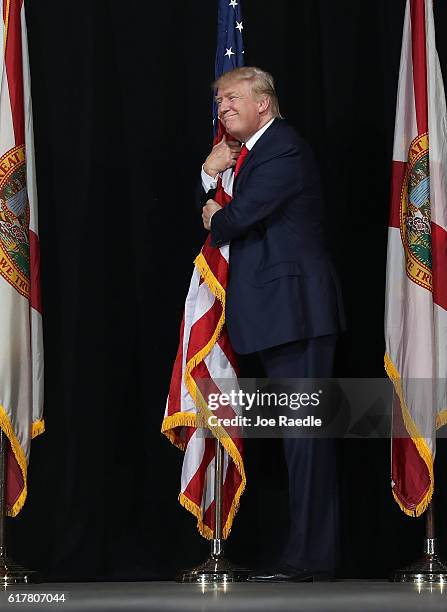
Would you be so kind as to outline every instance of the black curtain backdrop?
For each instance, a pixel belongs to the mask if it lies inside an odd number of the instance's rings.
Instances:
[[[16,560],[41,571],[43,580],[79,580],[165,578],[204,559],[209,545],[196,533],[195,520],[177,503],[182,455],[159,433],[193,260],[205,236],[193,199],[198,172],[211,143],[211,95],[209,86],[214,70],[216,2],[150,2],[99,0],[82,4],[52,0],[26,0],[34,111],[45,328],[47,432],[32,443],[28,501],[18,518],[7,521],[10,549]],[[340,342],[335,373],[343,377],[383,377],[383,319],[388,203],[396,93],[405,0],[344,1],[340,0],[245,0],[243,6],[246,62],[270,70],[276,78],[282,112],[317,152],[324,183],[331,243],[343,283],[349,329]],[[389,440],[347,440],[341,445],[342,531],[341,577],[381,577],[419,555],[425,522],[404,516],[391,498]],[[231,558],[248,564],[272,556],[283,534],[287,502],[283,460],[279,453],[261,453],[249,459],[248,487],[228,546]],[[447,454],[438,453],[438,532],[445,545],[446,472]],[[438,50],[445,75],[447,65],[446,2],[435,1]]]

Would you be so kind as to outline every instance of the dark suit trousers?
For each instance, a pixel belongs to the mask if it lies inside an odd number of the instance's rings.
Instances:
[[[338,550],[338,495],[335,440],[322,438],[283,438],[284,452],[288,469],[289,491],[290,529],[287,544],[283,554],[283,561],[297,567],[333,571],[337,562]],[[332,374],[336,335],[328,335],[315,338],[293,342],[260,351],[259,355],[266,375],[270,378],[330,378]]]

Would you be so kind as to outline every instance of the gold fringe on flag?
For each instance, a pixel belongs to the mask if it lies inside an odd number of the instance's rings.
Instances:
[[[19,496],[8,513],[8,515],[14,517],[20,512],[25,502],[27,495],[27,463],[25,454],[15,434],[9,417],[6,411],[2,405],[0,405],[0,426],[9,441],[16,460],[22,472],[23,483],[23,488]],[[39,420],[32,424],[32,439],[45,431],[45,425],[43,420]]]
[[[406,429],[428,469],[429,474],[430,484],[423,498],[417,505],[414,510],[408,509],[398,497],[394,490],[392,492],[394,498],[403,512],[407,515],[413,517],[419,517],[427,508],[431,501],[434,489],[434,474],[433,470],[434,462],[431,451],[425,440],[421,435],[410,413],[403,394],[401,377],[397,369],[388,354],[385,352],[384,361],[385,369],[387,374],[394,386],[395,391],[399,397],[403,420]]]
[[[200,414],[188,413],[179,413],[164,418],[162,425],[162,431],[174,445],[184,450],[185,444],[175,433],[174,428],[183,426],[209,428],[214,437],[218,439],[234,463],[241,476],[241,483],[235,495],[226,521],[222,531],[223,538],[227,538],[230,532],[236,514],[240,504],[240,499],[246,487],[246,476],[242,458],[234,442],[222,426],[209,427],[208,420],[214,413],[209,409],[206,401],[200,391],[191,373],[194,368],[206,358],[218,340],[225,322],[225,291],[211,270],[201,251],[194,262],[203,280],[213,294],[220,302],[222,306],[222,313],[211,338],[206,345],[187,362],[185,370],[185,384]],[[197,518],[199,532],[207,539],[213,539],[213,531],[202,522],[202,509],[182,493],[179,493],[179,503]]]

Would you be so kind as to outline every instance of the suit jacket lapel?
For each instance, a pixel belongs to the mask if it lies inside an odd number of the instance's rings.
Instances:
[[[267,159],[269,155],[270,143],[272,138],[275,138],[276,132],[282,119],[275,118],[273,122],[269,127],[262,135],[249,152],[245,161],[241,167],[234,183],[236,185],[240,179],[241,175],[256,161],[257,162],[261,161],[264,156]]]

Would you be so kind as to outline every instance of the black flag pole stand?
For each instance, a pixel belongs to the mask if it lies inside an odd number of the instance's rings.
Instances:
[[[0,427],[0,587],[6,588],[11,585],[22,584],[28,583],[31,572],[16,564],[7,556],[6,547],[6,463],[8,440],[2,429]]]
[[[433,499],[428,507],[426,513],[426,534],[424,539],[423,552],[423,557],[406,568],[396,571],[393,577],[394,582],[407,582],[419,584],[447,584],[447,565],[439,559],[438,552],[438,543],[435,534],[435,527],[434,504]]]
[[[211,542],[211,546],[210,557],[203,563],[197,567],[183,572],[177,579],[179,582],[195,583],[206,585],[220,584],[223,585],[232,582],[245,582],[248,578],[250,570],[235,566],[224,557],[224,541],[222,535],[222,511],[223,493],[222,489],[223,463],[223,449],[217,437],[215,443],[214,497],[215,517],[215,523],[214,536]]]

